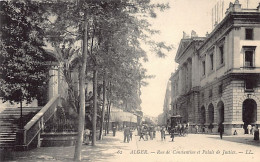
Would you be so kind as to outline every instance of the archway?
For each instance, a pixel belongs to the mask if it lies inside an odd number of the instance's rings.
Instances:
[[[247,99],[243,102],[242,117],[244,124],[245,133],[248,133],[247,128],[248,125],[251,124],[255,123],[257,120],[257,105],[255,101],[256,100],[251,99]]]
[[[218,123],[223,123],[224,121],[224,104],[221,100],[217,105],[218,111]]]
[[[200,114],[201,116],[201,124],[204,124],[206,121],[206,113],[204,105],[203,107],[202,105]]]
[[[212,103],[208,106],[208,121],[209,123],[213,123],[214,121],[214,107]]]

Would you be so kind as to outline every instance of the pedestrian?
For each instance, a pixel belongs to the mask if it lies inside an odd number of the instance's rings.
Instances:
[[[210,131],[211,134],[212,132],[213,127],[214,127],[212,123],[210,123],[208,127],[208,128]]]
[[[162,141],[165,140],[165,127],[163,125],[160,131],[161,133],[161,139]]]
[[[153,140],[153,127],[151,126],[149,131],[150,139],[151,140]]]
[[[116,127],[114,125],[112,129],[113,133],[113,136],[117,135],[116,134]]]
[[[171,140],[173,143],[174,139],[174,132],[175,132],[173,127],[170,131],[171,136],[172,140]]]
[[[195,126],[195,132],[197,135],[198,131],[199,128],[197,124]]]
[[[258,125],[255,125],[254,134],[254,140],[259,140],[259,132]]]
[[[184,132],[187,136],[189,132],[189,124],[187,123],[185,127],[185,130]]]
[[[128,141],[127,142],[129,143],[130,129],[127,125],[124,129],[124,142]]]
[[[251,134],[251,131],[252,127],[250,123],[247,127],[248,133],[249,134]]]
[[[220,137],[222,140],[222,136],[224,131],[224,127],[223,123],[220,123],[219,125],[218,132],[220,133]]]
[[[130,136],[129,134],[130,137],[131,142],[132,140],[133,129],[130,129]]]
[[[145,125],[143,131],[145,138],[146,142],[148,139],[148,127],[146,126]]]
[[[87,145],[89,144],[90,140],[90,130],[89,129],[85,129],[84,132],[84,138],[83,142]]]
[[[144,132],[142,131],[141,130],[140,135],[139,142],[142,138],[145,142],[144,136]]]
[[[203,125],[202,128],[202,133],[205,134],[205,125]]]
[[[184,132],[185,128],[184,124],[181,124],[181,128],[180,135],[183,136],[184,136]]]
[[[255,128],[256,125],[252,125],[252,133],[254,136]]]

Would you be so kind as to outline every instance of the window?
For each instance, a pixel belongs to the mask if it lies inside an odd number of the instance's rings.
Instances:
[[[204,100],[204,93],[201,93],[201,99]]]
[[[204,77],[205,73],[205,61],[202,61],[202,74]]]
[[[213,53],[211,54],[210,55],[210,69],[213,70],[214,68],[214,57]]]
[[[220,84],[218,88],[218,93],[221,94],[222,94],[223,90],[223,84]]]
[[[252,92],[255,84],[254,79],[249,78],[245,80],[245,91],[249,91]]]
[[[244,54],[244,67],[250,67],[248,68],[253,67],[255,66],[254,63],[255,58],[254,57],[255,50],[256,46],[243,46]]]
[[[253,51],[245,51],[245,67],[253,67]]]
[[[212,97],[212,89],[209,89],[209,98]]]
[[[224,45],[221,45],[219,48],[219,55],[220,63],[219,61],[220,65],[224,63]]]
[[[248,40],[253,40],[253,29],[245,29],[245,39]]]

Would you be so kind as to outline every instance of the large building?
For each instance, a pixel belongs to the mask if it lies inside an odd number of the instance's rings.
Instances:
[[[214,124],[213,132],[217,132],[218,124],[223,122],[226,134],[232,134],[236,131],[239,134],[244,134],[244,128],[249,124],[256,125],[260,125],[260,32],[260,4],[254,9],[243,9],[238,0],[234,4],[230,3],[229,7],[226,12],[226,15],[222,21],[216,25],[212,32],[205,37],[198,37],[194,31],[189,39],[184,36],[181,41],[176,55],[175,60],[179,65],[178,69],[170,78],[172,85],[171,101],[172,115],[178,114],[183,116],[183,122],[188,122],[192,125],[205,125],[206,127],[210,124]]]

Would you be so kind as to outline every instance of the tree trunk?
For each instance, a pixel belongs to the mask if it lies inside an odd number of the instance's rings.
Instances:
[[[110,114],[111,102],[109,102],[108,107],[108,115],[107,128],[107,134],[109,134],[109,126],[110,118]]]
[[[23,129],[24,125],[23,124],[23,118],[22,105],[22,99],[20,102],[20,129]]]
[[[108,87],[109,85],[109,92],[107,93],[109,93],[107,97],[108,97],[107,100],[108,104],[107,105],[107,120],[106,129],[106,133],[109,134],[109,129],[110,115],[111,100],[110,96],[111,98],[111,82],[110,80]]]
[[[93,110],[94,110],[93,112],[92,125],[93,123],[92,128],[92,146],[95,146],[96,144],[96,131],[97,115],[97,70],[95,66],[93,73],[93,97],[94,95],[93,104]]]
[[[108,103],[107,105],[107,117],[105,121],[105,137],[107,135],[108,123]],[[108,102],[109,104],[109,101],[107,101]]]
[[[78,131],[77,142],[75,147],[74,160],[77,161],[81,161],[81,151],[83,140],[84,127],[85,119],[85,78],[87,55],[87,43],[88,39],[87,34],[87,14],[85,10],[84,17],[84,26],[83,45],[83,49],[82,53],[83,55],[82,59],[82,63],[79,75],[79,86],[80,104],[79,116]]]
[[[103,98],[102,113],[101,120],[100,124],[101,122],[100,129],[99,140],[103,139],[102,138],[103,132],[104,122],[105,108],[106,103],[105,105],[106,99],[105,101],[106,93],[106,74],[104,74],[103,79]]]

